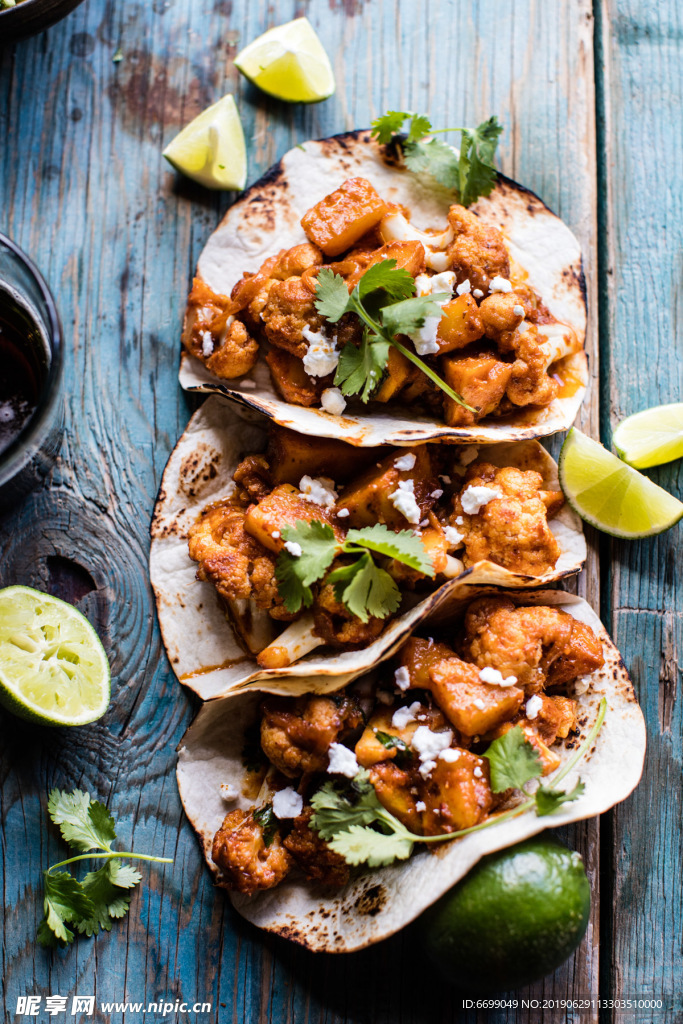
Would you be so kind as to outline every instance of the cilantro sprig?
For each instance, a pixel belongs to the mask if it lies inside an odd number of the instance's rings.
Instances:
[[[427,317],[440,317],[443,311],[439,303],[451,299],[449,292],[425,296],[415,296],[415,280],[405,269],[397,267],[396,259],[388,259],[369,266],[349,295],[345,279],[328,268],[322,269],[317,276],[315,305],[317,310],[329,323],[336,323],[347,313],[355,313],[363,323],[364,329],[360,345],[346,344],[341,351],[334,382],[346,396],[359,394],[365,404],[380,384],[392,345],[417,367],[450,398],[470,411],[474,411],[445,381],[415,353],[398,341],[396,335],[413,333],[423,327]]]
[[[398,135],[406,166],[413,172],[429,174],[446,187],[455,191],[459,202],[468,207],[481,196],[488,196],[495,186],[497,174],[493,161],[502,127],[494,115],[474,128],[463,127],[433,130],[429,117],[408,111],[390,111],[372,123],[372,133],[380,143],[388,144]],[[461,140],[459,153],[442,140],[434,138],[434,135],[454,131],[461,132]],[[410,125],[404,139],[401,134],[407,119]]]
[[[49,794],[48,812],[53,822],[59,826],[63,839],[80,854],[50,866],[44,873],[44,917],[38,928],[38,940],[43,946],[51,947],[72,942],[76,931],[87,936],[97,935],[100,929],[109,931],[115,919],[124,917],[128,910],[132,889],[140,882],[142,875],[134,868],[120,861],[125,858],[172,864],[172,859],[130,852],[120,852],[112,849],[112,843],[116,840],[115,823],[105,806],[85,792],[78,790],[68,793],[55,789]],[[58,870],[72,863],[90,859],[106,860],[100,869],[88,872],[80,882],[68,872]]]
[[[385,618],[398,608],[401,598],[400,591],[390,574],[375,564],[371,552],[402,562],[410,568],[432,577],[436,573],[420,537],[408,530],[394,533],[381,523],[360,529],[350,529],[342,542],[338,541],[331,526],[316,520],[309,522],[298,520],[294,526],[289,525],[282,528],[281,535],[285,542],[293,542],[301,548],[301,554],[297,556],[285,549],[278,556],[275,572],[279,592],[288,611],[294,613],[302,607],[310,607],[313,601],[311,585],[323,577],[335,558],[341,554],[358,555],[357,560],[334,570],[327,579],[335,587],[335,597],[345,605],[351,613],[365,623],[369,617]]]
[[[568,792],[558,788],[560,783],[590,749],[604,721],[607,705],[604,697],[600,704],[596,721],[585,739],[548,786],[539,786],[534,795],[528,795],[523,787],[530,781],[541,776],[542,766],[539,758],[520,727],[516,727],[492,743],[485,754],[491,766],[491,786],[496,793],[511,788],[519,789],[529,797],[511,809],[470,828],[443,835],[421,836],[411,832],[380,803],[366,771],[362,770],[353,780],[350,787],[329,781],[313,796],[311,802],[314,812],[311,823],[330,847],[352,865],[367,864],[371,867],[384,866],[409,857],[415,844],[449,841],[500,824],[533,809],[539,817],[554,813],[562,804],[576,800],[585,791],[585,784],[579,780],[574,788]]]

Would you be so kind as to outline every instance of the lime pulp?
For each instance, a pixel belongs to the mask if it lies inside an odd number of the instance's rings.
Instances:
[[[240,190],[245,187],[247,172],[247,161],[245,141],[239,114],[232,95],[227,95],[199,114],[170,142],[162,153],[175,169],[208,188],[231,190]]]
[[[283,101],[309,103],[321,101],[332,95],[335,90],[335,79],[329,59],[318,37],[307,18],[303,17],[270,29],[242,49],[233,62],[246,78],[265,92]]]

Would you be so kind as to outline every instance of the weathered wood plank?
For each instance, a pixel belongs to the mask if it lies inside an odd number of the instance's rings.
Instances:
[[[677,4],[606,0],[601,4],[604,69],[605,163],[608,194],[603,275],[606,320],[603,338],[604,392],[603,440],[609,442],[611,429],[626,415],[651,405],[680,400],[682,380],[681,252],[683,248],[683,181],[680,174],[681,152],[680,113],[683,102],[683,17]],[[643,780],[633,797],[614,811],[612,847],[605,849],[606,870],[613,875],[614,903],[610,958],[605,960],[605,979],[614,997],[664,997],[672,1008],[666,1018],[673,1020],[680,1009],[680,939],[683,915],[679,878],[681,869],[681,770],[683,725],[680,706],[681,592],[677,585],[681,570],[680,527],[660,537],[636,544],[612,543],[607,548],[613,572],[606,611],[612,611],[614,638],[632,670],[647,723],[649,743]],[[681,462],[651,471],[652,478],[680,498],[682,489]]]
[[[557,1020],[555,1013],[461,1014],[457,997],[432,982],[408,932],[358,956],[313,958],[297,948],[261,936],[234,915],[223,896],[212,889],[179,805],[173,777],[174,748],[194,710],[166,669],[146,580],[147,523],[167,453],[188,419],[190,404],[177,388],[178,326],[189,278],[200,249],[228,201],[175,178],[159,155],[162,146],[186,120],[226,91],[236,90],[250,147],[252,180],[294,142],[363,125],[391,105],[427,110],[443,125],[476,122],[494,111],[507,126],[500,151],[503,169],[540,194],[578,232],[592,268],[596,243],[591,4],[586,0],[567,5],[430,0],[420,6],[403,0],[311,0],[307,3],[213,3],[90,0],[47,35],[2,51],[0,129],[9,143],[0,153],[0,222],[36,258],[56,292],[70,344],[66,378],[70,429],[51,490],[33,496],[2,523],[2,580],[25,582],[73,594],[81,575],[67,569],[70,560],[85,568],[97,586],[80,603],[102,630],[114,663],[114,706],[101,724],[66,734],[34,730],[1,717],[2,884],[6,910],[2,950],[3,995],[12,1012],[21,993],[97,994],[104,999],[213,1001],[212,1020],[320,1022],[524,1021]],[[34,948],[41,868],[61,847],[43,826],[46,789],[52,784],[88,786],[111,801],[124,841],[176,857],[174,868],[150,873],[125,924],[54,957]],[[271,24],[307,13],[331,55],[340,85],[336,97],[320,106],[292,108],[269,99],[239,80],[230,60],[236,48]],[[592,930],[575,959],[531,992],[557,998],[597,990],[598,901],[596,884]],[[591,823],[570,831],[596,878],[598,827]],[[597,561],[586,576],[590,599],[597,599]],[[595,431],[597,389],[584,420]],[[117,45],[123,49],[123,62],[111,63]]]

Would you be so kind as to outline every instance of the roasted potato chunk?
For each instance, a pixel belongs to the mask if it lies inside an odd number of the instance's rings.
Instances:
[[[462,348],[482,337],[484,333],[484,328],[478,305],[471,294],[464,294],[443,305],[443,313],[437,329],[437,341],[439,345],[439,353],[443,354],[453,350]]]
[[[306,212],[300,223],[309,239],[328,256],[336,256],[348,249],[380,221],[387,209],[387,204],[378,194],[370,182],[362,178],[353,178],[348,180]]]
[[[245,530],[266,548],[277,554],[283,549],[284,541],[281,535],[282,528],[288,525],[293,526],[300,520],[308,522],[315,520],[328,524],[332,527],[339,541],[343,541],[343,534],[330,510],[306,499],[296,488],[288,484],[281,484],[268,494],[256,505],[251,506],[245,517]]]
[[[434,769],[420,787],[420,794],[427,808],[422,813],[422,832],[426,835],[443,834],[471,827],[483,820],[492,808],[493,800],[488,774],[488,761],[459,748],[456,761],[449,761],[439,758]]]
[[[413,636],[400,649],[397,661],[397,667],[407,669],[410,681],[410,688],[430,689],[431,685],[430,670],[444,660],[454,656],[453,650],[446,644],[436,642],[432,639],[424,639]]]
[[[270,889],[280,883],[291,869],[293,862],[289,852],[284,848],[279,833],[275,834],[269,844],[265,842],[261,825],[253,818],[254,807],[248,812],[236,810],[227,815],[213,840],[212,859],[222,872],[221,884],[228,889],[250,895],[258,891]]]
[[[372,396],[373,400],[383,402],[388,402],[397,395],[407,385],[413,382],[418,375],[423,376],[420,370],[416,367],[401,353],[397,349],[392,347],[389,351],[384,373],[379,387]]]
[[[349,291],[354,287],[369,267],[377,263],[390,259],[395,260],[398,268],[406,269],[414,278],[425,270],[425,249],[420,241],[404,241],[402,242],[391,242],[375,250],[366,261],[359,261],[359,265],[355,271],[346,278]]]
[[[274,485],[286,483],[297,486],[304,475],[315,477],[329,473],[333,469],[335,482],[340,483],[348,481],[367,465],[376,460],[377,448],[358,448],[337,439],[308,436],[277,425],[271,425],[269,433],[267,457]]]
[[[328,378],[313,378],[306,373],[302,359],[282,349],[272,348],[265,354],[265,359],[270,369],[273,382],[284,400],[293,404],[305,406],[319,405],[322,392],[329,384]]]
[[[400,768],[391,761],[386,761],[372,766],[369,770],[370,781],[374,787],[380,803],[409,829],[417,834],[422,834],[421,816],[416,807],[417,800],[414,794],[417,790],[416,780],[420,777],[414,773]]]
[[[446,396],[444,400],[444,418],[449,426],[467,426],[494,412],[504,397],[512,372],[513,365],[499,360],[493,352],[483,351],[478,354],[457,353],[444,356],[440,361],[442,374],[447,384],[471,406],[478,411],[472,413]]]
[[[510,719],[517,713],[524,699],[524,691],[516,686],[500,686],[482,682],[478,668],[455,657],[451,657],[432,667],[429,672],[431,691],[437,703],[457,730],[464,735],[471,736],[489,732],[502,722]]]
[[[357,528],[374,525],[377,521],[397,530],[405,529],[410,521],[391,502],[391,495],[397,491],[400,481],[413,481],[415,499],[420,511],[420,520],[425,517],[436,499],[431,496],[434,490],[438,488],[438,480],[434,471],[430,446],[424,445],[395,451],[365,473],[341,493],[337,504],[349,509],[348,525]],[[395,462],[413,455],[415,460],[410,470],[397,468]]]

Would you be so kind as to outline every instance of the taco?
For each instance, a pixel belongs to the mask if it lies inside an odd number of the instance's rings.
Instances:
[[[579,571],[587,553],[580,520],[563,501],[554,461],[535,440],[484,447],[426,444],[406,448],[356,449],[338,440],[306,437],[265,421],[246,422],[237,408],[214,396],[195,414],[165,469],[153,521],[150,566],[163,640],[178,678],[206,700],[263,680],[288,682],[289,677],[343,677],[350,680],[390,653],[420,620],[444,600],[455,583],[535,587]]]
[[[631,792],[640,778],[645,750],[644,722],[623,662],[596,615],[582,599],[555,590],[529,594],[485,588],[453,604],[440,622],[424,622],[390,662],[344,688],[323,695],[320,680],[308,679],[308,692],[301,696],[237,695],[205,704],[180,744],[177,774],[181,798],[217,885],[226,888],[238,912],[258,926],[319,951],[351,951],[385,938],[407,924],[460,880],[481,857],[544,830],[604,812]]]
[[[586,316],[580,249],[572,233],[534,194],[499,174],[493,193],[466,210],[441,186],[406,169],[365,130],[297,146],[233,205],[201,253],[184,320],[180,383],[188,389],[219,392],[303,433],[342,438],[353,445],[404,444],[439,439],[486,442],[529,439],[569,428],[585,393],[587,371],[584,347]],[[341,281],[341,294],[367,287],[366,308],[390,326],[393,343],[373,344],[358,312],[332,313]],[[422,297],[423,317],[411,325],[404,302],[376,312],[389,298]]]

